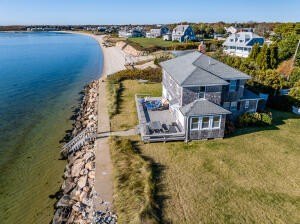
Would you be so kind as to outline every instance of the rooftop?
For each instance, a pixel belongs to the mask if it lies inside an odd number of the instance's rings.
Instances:
[[[178,84],[182,86],[197,85],[226,85],[229,83],[225,80],[244,79],[250,79],[250,76],[235,69],[206,55],[201,53],[197,51],[193,51],[193,52],[179,56],[173,59],[160,63],[165,70]]]
[[[253,39],[261,39],[263,40],[264,38],[252,32],[239,32],[237,33],[231,34],[226,40],[223,44],[223,45],[228,46],[236,46],[240,47],[251,46],[253,42]],[[263,44],[263,41],[262,42]]]
[[[225,114],[231,114],[231,112],[205,99],[199,99],[187,105],[180,108],[180,112],[181,111],[183,115],[191,116],[196,115],[206,115]]]

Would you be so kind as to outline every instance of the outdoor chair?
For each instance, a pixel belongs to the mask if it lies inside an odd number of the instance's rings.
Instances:
[[[164,132],[169,132],[169,129],[167,125],[166,124],[162,124],[162,129],[163,127]]]

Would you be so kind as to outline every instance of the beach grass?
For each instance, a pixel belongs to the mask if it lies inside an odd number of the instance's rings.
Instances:
[[[153,176],[151,164],[141,157],[138,151],[134,147],[133,141],[123,138],[114,137],[110,139],[110,147],[113,165],[114,185],[114,206],[118,215],[118,222],[121,223],[159,223],[155,212],[156,206],[153,196],[154,190],[154,185],[152,180]]]
[[[290,113],[273,111],[274,126],[266,128],[250,128],[240,129],[233,135],[222,140],[194,141],[189,143],[179,142],[145,144],[137,140],[137,136],[131,139],[137,149],[141,152],[141,156],[152,162],[152,168],[156,167],[152,172],[156,191],[154,196],[155,202],[161,211],[161,221],[168,223],[240,223],[299,223],[300,217],[299,211],[300,207],[300,170],[299,166],[300,156],[300,118]],[[161,90],[160,84],[148,84],[143,86],[136,81],[125,81],[123,90],[120,98],[121,102],[121,109],[115,120],[115,128],[119,128],[119,124],[130,127],[137,123],[136,119],[134,100],[134,94],[142,92],[158,95]],[[119,200],[126,202],[128,198],[120,195]],[[117,187],[115,194],[120,193]]]

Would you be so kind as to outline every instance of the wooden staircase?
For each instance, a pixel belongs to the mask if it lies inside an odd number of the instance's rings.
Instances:
[[[63,146],[61,151],[65,154],[70,154],[78,151],[87,141],[91,141],[96,139],[96,129],[91,127],[83,130],[70,141]]]

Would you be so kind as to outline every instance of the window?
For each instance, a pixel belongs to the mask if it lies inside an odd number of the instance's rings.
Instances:
[[[249,105],[250,103],[248,99],[246,102],[245,100],[245,109],[248,109],[249,107]]]
[[[205,86],[201,86],[199,89],[198,96],[198,98],[205,98],[205,93],[206,89]]]
[[[230,109],[230,102],[223,102],[223,107],[226,109]]]
[[[219,129],[221,125],[221,116],[219,115],[217,116],[211,116],[197,117],[193,117],[191,120],[191,130],[200,130],[215,129]]]
[[[241,102],[238,102],[237,105],[237,110],[239,111],[240,110]]]
[[[237,102],[231,102],[230,109],[232,111],[236,111],[237,109]]]
[[[198,130],[199,128],[199,118],[197,117],[193,117],[191,120],[191,130]]]
[[[216,129],[214,128],[220,128],[221,118],[220,116],[215,116],[213,117],[212,128]]]
[[[202,124],[201,129],[209,129],[210,125],[210,117],[203,117],[202,120]]]
[[[230,84],[229,89],[230,92],[235,92],[236,91],[237,81],[238,80],[230,80]]]

